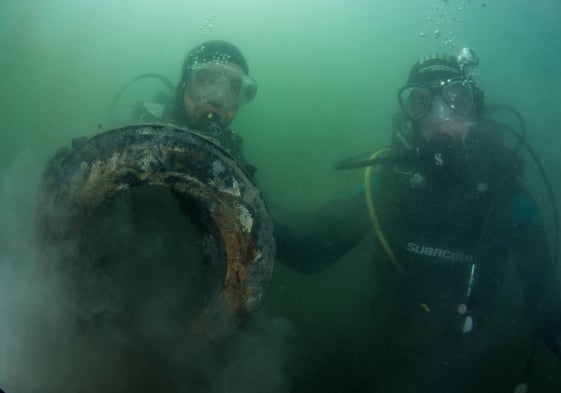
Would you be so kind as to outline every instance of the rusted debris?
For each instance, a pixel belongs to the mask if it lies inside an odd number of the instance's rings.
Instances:
[[[50,245],[66,241],[72,237],[79,235],[97,207],[120,190],[144,185],[167,187],[177,196],[196,201],[198,206],[207,210],[219,232],[226,256],[226,271],[220,296],[221,300],[225,299],[233,316],[242,316],[252,312],[258,307],[268,287],[271,278],[275,251],[272,222],[260,193],[253,183],[230,155],[214,143],[192,131],[168,125],[136,125],[110,130],[74,144],[72,148],[60,151],[49,163],[45,171],[38,213],[40,234],[43,244]]]

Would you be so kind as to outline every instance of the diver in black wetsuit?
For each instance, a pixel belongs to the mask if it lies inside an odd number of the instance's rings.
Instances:
[[[205,42],[195,47],[187,54],[182,66],[180,80],[176,87],[168,80],[159,74],[147,73],[138,76],[125,85],[117,95],[112,106],[112,114],[119,99],[130,86],[142,79],[155,79],[163,83],[174,96],[170,98],[165,95],[156,97],[150,101],[141,101],[136,104],[130,121],[138,123],[165,122],[198,131],[213,138],[241,164],[249,175],[253,176],[256,170],[254,166],[248,164],[243,152],[243,141],[241,137],[230,130],[229,126],[239,110],[240,106],[253,100],[257,90],[257,84],[249,75],[249,68],[243,53],[234,45],[224,40],[214,40]]]
[[[246,170],[251,175],[255,174],[255,167],[248,165],[243,153],[243,142],[241,137],[230,130],[228,126],[238,112],[240,105],[250,102],[256,94],[257,84],[249,75],[248,65],[241,51],[234,45],[226,41],[215,40],[203,43],[191,50],[187,55],[182,67],[181,80],[176,90],[175,104],[170,115],[173,123],[195,130],[206,132],[218,140],[221,144]]]
[[[460,57],[434,56],[422,59],[412,67],[406,86],[398,92],[402,112],[395,116],[392,145],[388,152],[381,152],[375,156],[386,160],[365,190],[332,202],[309,216],[307,229],[298,233],[279,225],[277,232],[278,257],[281,262],[299,271],[310,273],[320,271],[356,246],[374,227],[379,251],[376,256],[378,275],[372,279],[378,295],[372,308],[378,325],[372,331],[372,356],[350,373],[348,390],[354,392],[510,392],[521,381],[516,379],[523,373],[524,364],[515,365],[512,357],[527,358],[531,348],[521,354],[520,347],[509,348],[515,318],[497,318],[495,307],[507,267],[516,266],[526,310],[538,336],[556,356],[561,358],[561,290],[558,286],[541,216],[532,198],[520,181],[522,164],[513,151],[503,146],[501,124],[486,116],[482,92],[474,81],[468,67]],[[330,386],[324,386],[322,391],[329,392]]]

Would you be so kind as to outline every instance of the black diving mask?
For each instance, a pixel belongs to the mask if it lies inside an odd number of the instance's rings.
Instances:
[[[407,85],[400,89],[398,96],[399,102],[402,109],[412,120],[419,120],[425,117],[429,112],[433,104],[433,97],[438,95],[448,107],[457,114],[468,117],[474,112],[475,106],[475,88],[472,82],[463,80],[447,80],[433,86],[421,85]]]

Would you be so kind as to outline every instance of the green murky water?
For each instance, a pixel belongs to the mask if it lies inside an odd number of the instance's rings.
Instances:
[[[528,139],[551,177],[555,194],[561,195],[561,184],[555,179],[561,167],[559,130],[561,123],[560,25],[561,5],[554,0],[447,0],[365,1],[179,0],[21,1],[0,0],[0,197],[2,263],[6,270],[0,280],[6,294],[0,309],[0,385],[13,392],[55,391],[71,372],[58,355],[50,371],[30,369],[24,372],[35,376],[32,382],[19,382],[24,369],[45,365],[34,358],[33,351],[47,353],[53,342],[28,343],[64,313],[40,294],[53,288],[28,288],[41,275],[28,278],[17,266],[18,260],[36,256],[26,244],[40,171],[48,158],[61,146],[67,146],[73,137],[88,136],[109,125],[109,106],[121,87],[134,77],[145,72],[158,72],[176,83],[183,58],[192,47],[209,39],[226,39],[236,44],[246,55],[252,77],[259,83],[256,100],[242,107],[231,128],[243,137],[248,160],[258,168],[256,178],[273,215],[289,222],[303,211],[360,186],[362,171],[335,172],[331,164],[347,156],[378,148],[389,143],[391,115],[397,110],[396,94],[414,62],[428,53],[457,53],[464,45],[475,50],[480,58],[479,77],[488,102],[498,102],[516,106],[527,120]],[[214,391],[253,391],[246,386],[268,386],[254,391],[288,392],[324,392],[367,391],[353,372],[367,369],[371,353],[377,351],[370,341],[376,316],[371,307],[372,279],[376,272],[367,240],[330,268],[315,276],[300,275],[279,264],[261,314],[269,322],[262,322],[251,335],[240,337],[240,348],[229,348],[233,360],[212,366],[218,371]],[[561,390],[561,368],[541,346],[532,375],[536,392]],[[551,227],[551,208],[536,168],[529,164],[525,175]],[[260,329],[278,330],[270,341]],[[265,375],[255,384],[253,379],[261,366]],[[72,345],[65,343],[61,348],[73,357]],[[20,312],[25,305],[31,304],[29,311]],[[83,348],[96,348],[88,341]],[[22,339],[26,353],[19,351]],[[57,334],[45,334],[51,341]],[[39,304],[26,300],[40,298]]]

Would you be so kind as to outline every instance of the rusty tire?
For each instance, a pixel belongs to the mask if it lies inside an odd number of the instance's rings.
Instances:
[[[243,316],[255,310],[262,300],[271,279],[275,252],[272,222],[260,193],[249,177],[230,155],[210,140],[192,131],[169,125],[135,125],[110,130],[82,140],[74,140],[72,148],[59,151],[48,164],[44,174],[38,213],[41,239],[46,245],[61,243],[83,230],[97,207],[120,190],[143,185],[167,187],[175,194],[188,200],[195,201],[198,208],[206,209],[219,233],[225,256],[225,274],[219,296],[222,303],[236,316]]]

